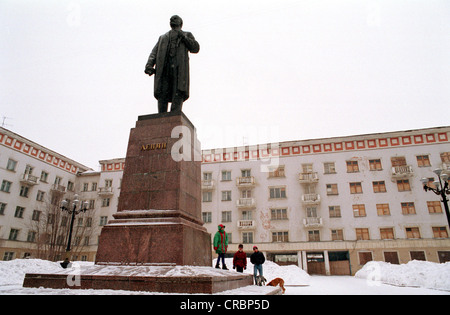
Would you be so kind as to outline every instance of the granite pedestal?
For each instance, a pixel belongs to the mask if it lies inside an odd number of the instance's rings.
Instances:
[[[140,270],[139,276],[125,266],[157,266],[161,265],[184,266],[208,266],[212,270],[211,237],[204,227],[201,217],[201,153],[194,126],[184,114],[171,112],[138,117],[135,128],[131,129],[124,169],[117,213],[113,215],[114,219],[102,228],[96,258],[96,266],[110,267],[114,270],[108,275],[96,273],[88,270],[79,276],[85,288],[109,288],[131,290],[138,288],[145,291],[164,290],[161,292],[209,293],[232,289],[252,284],[252,275],[237,275],[231,271],[219,276],[194,275],[178,279],[172,277],[144,275]],[[66,275],[47,275],[26,274],[23,286],[40,286],[59,288],[64,285]]]

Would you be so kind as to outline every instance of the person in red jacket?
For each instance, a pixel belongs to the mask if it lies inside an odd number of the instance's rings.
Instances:
[[[242,273],[245,268],[246,270],[247,264],[247,256],[245,252],[243,250],[243,245],[239,243],[238,250],[234,255],[233,260],[233,269],[236,269],[237,272],[241,272]]]

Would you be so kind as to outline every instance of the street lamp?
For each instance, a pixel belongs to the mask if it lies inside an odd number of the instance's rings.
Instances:
[[[63,200],[61,203],[61,207],[60,207],[62,211],[66,211],[71,215],[71,219],[68,239],[66,251],[66,256],[65,261],[60,265],[64,268],[66,268],[70,261],[69,260],[69,254],[71,250],[71,243],[73,228],[74,223],[76,215],[82,212],[87,212],[89,203],[87,201],[81,204],[79,209],[77,209],[77,207],[80,202],[77,194],[74,194],[74,199],[72,203],[72,209],[68,207],[69,202],[67,200]]]
[[[443,170],[438,168],[433,171],[438,177],[438,180],[433,181],[434,188],[427,185],[430,179],[426,178],[422,178],[421,180],[423,187],[425,191],[433,191],[436,195],[440,195],[442,199],[441,201],[444,205],[445,211],[447,218],[448,224],[450,227],[450,215],[448,203],[449,200],[446,195],[450,194],[449,184],[448,182],[449,176],[447,173],[443,173]]]

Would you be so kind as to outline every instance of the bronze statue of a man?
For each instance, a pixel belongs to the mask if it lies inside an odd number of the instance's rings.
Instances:
[[[169,101],[171,104],[171,111],[181,111],[183,102],[189,98],[189,59],[188,52],[194,53],[198,53],[200,48],[198,43],[190,32],[185,32],[181,30],[183,22],[179,16],[175,15],[170,18],[171,30],[160,37],[149,57],[144,72],[150,76],[155,74],[154,85],[154,95],[158,102],[158,113],[167,112]]]

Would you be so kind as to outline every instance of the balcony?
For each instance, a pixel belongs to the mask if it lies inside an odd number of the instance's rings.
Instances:
[[[98,195],[103,196],[113,195],[114,194],[113,191],[113,187],[99,187],[98,190]]]
[[[64,193],[66,192],[66,187],[59,184],[53,184],[51,187],[51,191],[55,192]]]
[[[213,190],[214,188],[214,180],[202,180],[201,189],[204,190]]]
[[[255,180],[253,176],[249,176],[247,177],[237,177],[236,180],[236,185],[240,188],[254,187],[255,185]]]
[[[302,199],[303,203],[308,204],[319,204],[320,202],[320,195],[316,193],[312,193],[308,194],[304,194],[302,195]]]
[[[316,172],[313,172],[309,173],[300,173],[299,176],[299,182],[302,183],[317,183],[319,179],[318,177],[318,173]]]
[[[321,227],[323,226],[323,222],[321,217],[308,217],[303,219],[303,223],[306,228],[317,227]]]
[[[22,184],[31,185],[35,185],[39,183],[39,181],[38,177],[28,174],[22,174],[20,181]]]
[[[237,207],[241,209],[248,209],[255,208],[256,206],[256,202],[255,198],[239,198],[237,201]]]
[[[254,220],[241,220],[237,221],[237,227],[240,229],[253,229],[257,226],[256,225]]]
[[[412,176],[414,175],[413,169],[411,165],[404,165],[400,166],[396,166],[392,167],[392,177],[395,178],[402,178]]]

